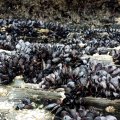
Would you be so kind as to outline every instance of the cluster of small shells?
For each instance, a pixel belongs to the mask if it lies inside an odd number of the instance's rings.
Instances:
[[[113,60],[116,65],[120,65],[120,48],[118,51],[117,49],[113,49],[113,51],[112,49],[110,53],[112,56]]]
[[[53,113],[55,112],[55,119],[57,120],[61,119],[66,120],[94,120],[92,119],[99,120],[103,119],[108,120],[116,120],[116,118],[112,116],[105,116],[107,117],[100,116],[100,114],[93,110],[87,110],[82,106],[83,102],[81,98],[86,96],[103,97],[107,98],[112,99],[120,98],[120,68],[112,64],[106,65],[96,60],[92,61],[88,58],[82,60],[82,55],[86,54],[91,55],[97,52],[100,54],[106,54],[110,51],[106,47],[115,47],[119,45],[119,37],[120,33],[118,32],[103,30],[82,30],[80,31],[72,30],[69,26],[61,25],[57,23],[55,24],[51,22],[49,23],[45,23],[41,21],[27,20],[28,21],[23,20],[19,21],[20,20],[0,20],[0,25],[6,28],[0,34],[0,48],[7,50],[13,50],[10,55],[6,53],[0,53],[0,84],[7,84],[11,82],[18,75],[23,75],[25,82],[32,83],[38,83],[40,88],[46,89],[63,87],[65,90],[65,94],[66,98],[60,103],[52,103],[45,108],[52,109]],[[41,29],[39,31],[45,34],[47,28],[47,35],[55,38],[60,40],[60,42],[55,44],[56,43],[45,43],[47,44],[36,42],[37,43],[25,41],[19,38],[20,35],[34,37],[38,37],[38,33],[37,28]],[[106,35],[101,38],[100,34],[104,32]],[[71,32],[75,32],[72,35]]]

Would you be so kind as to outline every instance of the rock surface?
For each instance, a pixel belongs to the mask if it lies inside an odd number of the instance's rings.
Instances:
[[[115,16],[119,15],[117,14],[120,10],[119,9],[120,1],[118,0],[77,0],[58,0],[60,1],[52,0],[33,0],[35,1],[27,0],[11,0],[13,1],[5,0],[7,1],[1,0],[0,3],[0,16],[6,18],[6,17],[23,18],[28,18],[37,19],[35,18],[47,20],[64,21],[64,22],[66,21],[70,22],[71,21],[76,23],[80,23],[81,20],[88,21],[89,21],[91,25],[98,24],[97,18],[98,19],[102,19],[100,20],[103,24],[104,23],[106,22],[111,23],[112,19],[109,18],[112,18],[115,14]],[[104,19],[103,17],[104,15]]]

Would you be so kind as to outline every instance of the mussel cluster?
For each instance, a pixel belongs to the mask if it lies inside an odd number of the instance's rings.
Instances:
[[[114,49],[112,51],[111,49],[110,55],[112,55],[113,61],[116,65],[120,65],[120,50]]]
[[[22,38],[28,37],[28,39],[26,39],[31,41],[29,42],[33,42],[33,40],[29,39],[30,37],[35,38],[36,38],[35,42],[42,42],[38,40],[37,41],[37,37],[40,37],[40,39],[44,39],[43,42],[56,42],[56,40],[60,43],[68,43],[66,44],[74,43],[79,45],[82,46],[82,50],[81,48],[82,54],[84,54],[93,55],[94,53],[105,54],[109,52],[110,51],[106,48],[108,47],[112,48],[118,46],[119,46],[120,40],[120,32],[116,30],[118,28],[102,29],[103,28],[93,29],[82,29],[78,26],[72,25],[70,23],[66,24],[62,24],[57,22],[53,23],[54,22],[46,22],[34,20],[29,20],[7,19],[0,19],[0,24],[1,28],[0,33],[0,48],[8,50],[14,50],[16,45],[22,36],[24,36]]]
[[[53,39],[54,38],[58,39],[65,38],[66,38],[69,32],[69,30],[64,26],[59,23],[51,23],[53,22],[46,23],[41,21],[31,20],[22,20],[14,19],[10,19],[4,20],[6,19],[0,19],[0,27],[1,25],[0,34],[0,48],[3,49],[3,48],[7,50],[14,50],[18,40],[22,37],[22,38],[27,37],[37,38],[38,36],[41,37],[41,40],[45,35],[43,34],[42,33],[48,34],[47,35],[48,36]],[[45,36],[46,41],[48,41],[46,37]],[[38,40],[37,42],[39,42]]]
[[[16,105],[15,109],[17,110],[28,109],[32,109],[33,107],[30,100],[31,99],[25,98],[23,99],[22,99],[20,103]]]
[[[117,120],[117,118],[111,115],[109,115],[103,116],[103,114],[96,110],[97,109],[92,107],[85,109],[85,107],[83,106],[78,104],[78,101],[76,106],[74,99],[73,101],[73,99],[71,99],[71,101],[64,99],[62,103],[63,104],[52,103],[48,105],[44,108],[46,108],[46,110],[51,110],[53,114],[54,113],[55,115],[54,120]]]
[[[5,66],[5,68],[1,69],[3,72],[1,70],[1,75],[3,74],[10,75],[10,78],[11,79],[12,79],[17,75],[23,75],[25,79],[25,82],[35,83],[39,83],[40,87],[48,89],[48,88],[53,87],[55,88],[60,86],[66,88],[68,87],[65,85],[72,85],[75,89],[77,85],[81,91],[85,91],[87,92],[82,92],[84,97],[85,96],[89,96],[90,95],[95,96],[110,97],[112,96],[116,98],[119,98],[120,86],[120,75],[119,77],[120,72],[120,68],[114,65],[105,65],[97,61],[92,61],[88,58],[84,59],[81,58],[81,53],[79,48],[78,46],[73,44],[69,45],[55,44],[57,45],[45,44],[31,44],[31,43],[20,40],[16,46],[17,52],[16,50],[16,55],[13,55],[9,56],[9,57],[2,53],[0,57],[1,57],[1,67]],[[1,76],[1,83],[4,83],[7,79],[7,77],[5,81]],[[15,74],[13,75],[10,74],[10,70],[11,72]],[[8,82],[12,81],[10,80],[8,79]],[[8,69],[9,67],[11,70]]]
[[[55,120],[99,120],[116,120],[116,118],[112,116],[108,116],[104,117],[99,114],[96,110],[86,109],[84,106],[83,108],[84,102],[82,98],[88,96],[109,98],[110,99],[120,99],[120,68],[113,64],[104,64],[101,62],[96,60],[92,60],[89,58],[83,58],[82,56],[85,54],[92,55],[96,52],[100,54],[106,54],[110,51],[106,47],[115,47],[119,45],[119,37],[120,33],[119,32],[103,30],[83,30],[79,31],[73,30],[68,26],[68,28],[59,24],[55,24],[51,22],[49,23],[45,23],[40,21],[28,20],[4,20],[0,20],[0,24],[2,27],[5,26],[5,31],[0,32],[0,48],[7,50],[12,50],[10,54],[4,52],[0,53],[0,84],[6,84],[11,83],[15,76],[19,75],[23,75],[25,82],[31,83],[35,83],[39,84],[39,87],[43,89],[57,88],[61,88],[61,87],[65,89],[65,94],[66,98],[62,102],[60,101],[56,103],[52,103],[45,108],[51,110],[55,115]],[[35,43],[30,41],[25,41],[19,38],[20,35],[27,36],[31,36],[38,37],[37,28],[44,29],[48,29],[51,31],[49,35],[55,36],[56,38],[60,38],[61,41],[58,43],[48,43],[44,44],[37,41]],[[115,50],[114,59],[119,60],[119,54]],[[105,32],[105,35],[101,37],[101,33]]]
[[[66,42],[67,40],[69,44],[70,43],[76,43],[81,47],[82,51],[83,54],[92,55],[96,53],[101,54],[99,55],[103,54],[107,54],[111,51],[107,48],[113,48],[119,46],[120,42],[119,40],[120,38],[120,32],[117,31],[116,33],[113,29],[113,32],[112,30],[108,32],[108,31],[104,29],[100,30],[102,29],[98,30],[100,29],[90,30],[88,29],[83,31],[82,29],[79,33],[77,32],[68,34]]]

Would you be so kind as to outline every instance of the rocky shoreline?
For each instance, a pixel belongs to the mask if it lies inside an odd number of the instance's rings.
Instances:
[[[1,103],[0,112],[0,119],[11,120],[43,120],[41,119],[50,120],[115,120],[120,119],[119,115],[120,111],[119,107],[120,103],[120,59],[119,61],[120,55],[120,33],[119,24],[120,0],[111,1],[113,0],[80,0],[62,0],[58,1],[54,0],[36,0],[32,1],[26,0],[11,0],[13,1],[5,0],[7,1],[1,0],[0,3],[0,73],[0,105]],[[17,76],[23,76],[19,79],[14,77]]]

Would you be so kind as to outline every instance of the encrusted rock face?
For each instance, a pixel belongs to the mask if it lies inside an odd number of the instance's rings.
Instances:
[[[118,0],[58,0],[60,1],[52,0],[33,0],[35,1],[27,0],[11,0],[13,1],[5,0],[6,1],[2,0],[0,2],[0,13],[1,17],[8,17],[25,18],[37,18],[49,20],[55,20],[60,21],[62,20],[67,21],[72,20],[70,21],[78,22],[82,19],[91,19],[86,16],[89,15],[94,15],[98,13],[98,14],[102,12],[102,16],[104,12],[104,14],[109,12],[112,13],[115,11],[120,11],[119,9],[120,1]]]

